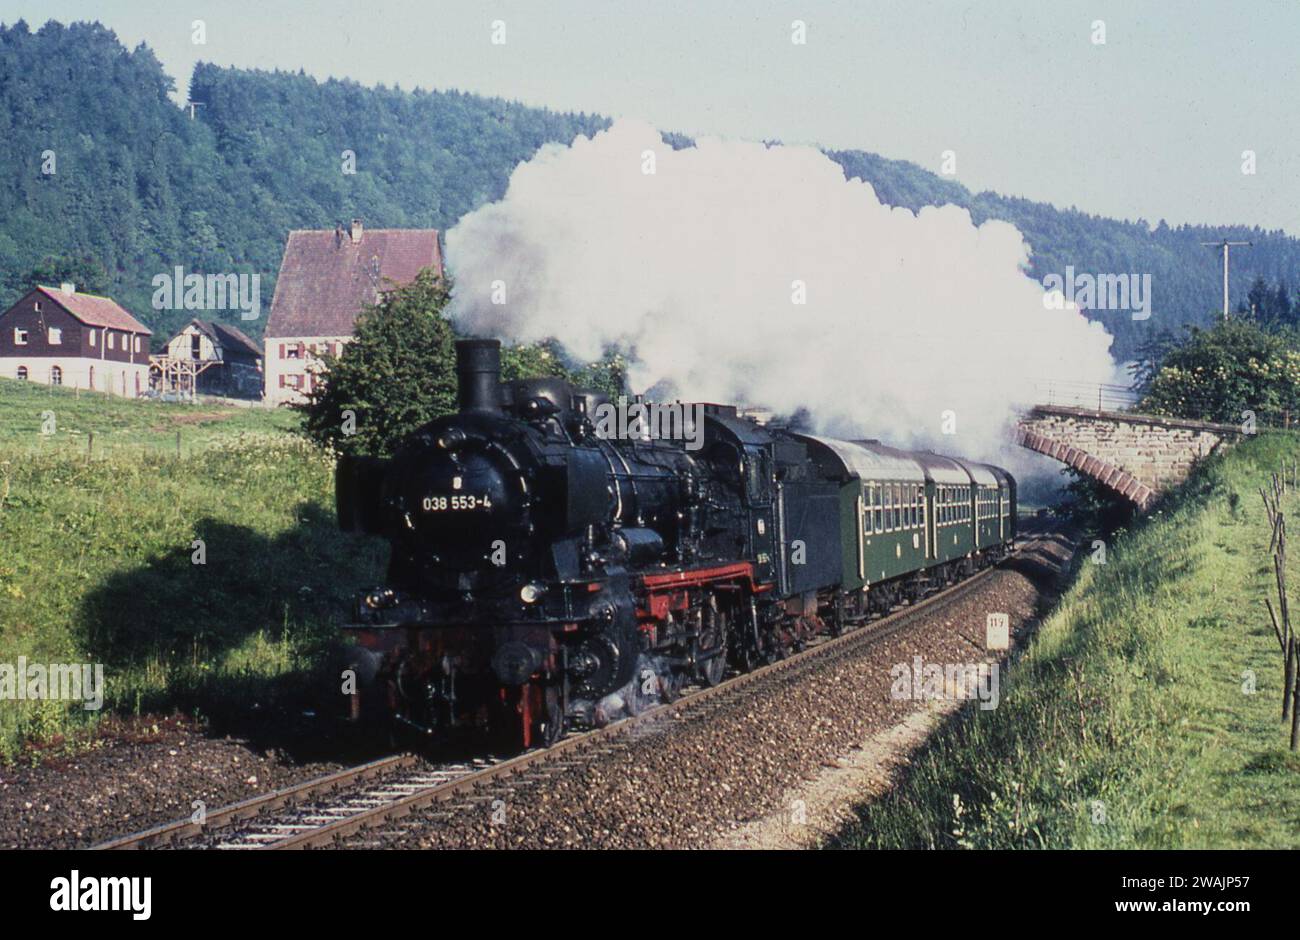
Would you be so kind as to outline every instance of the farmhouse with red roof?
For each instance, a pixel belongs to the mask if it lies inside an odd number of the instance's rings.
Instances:
[[[134,398],[147,389],[151,331],[110,298],[77,292],[72,284],[64,283],[60,288],[36,287],[0,315],[0,377],[92,390]]]
[[[338,355],[353,335],[355,319],[364,307],[376,303],[384,292],[409,283],[427,266],[442,275],[442,263],[437,230],[364,229],[361,220],[352,220],[350,227],[319,231],[297,230],[290,232],[276,285],[265,333],[265,400],[272,404],[298,403],[313,386],[322,354]]]

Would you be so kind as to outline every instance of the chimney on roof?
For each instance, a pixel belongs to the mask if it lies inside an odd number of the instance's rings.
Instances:
[[[350,237],[353,245],[361,243],[363,232],[363,224],[361,219],[355,218],[351,220],[350,231]]]
[[[61,282],[60,291],[66,294],[71,294],[75,293],[75,284],[71,282]]]

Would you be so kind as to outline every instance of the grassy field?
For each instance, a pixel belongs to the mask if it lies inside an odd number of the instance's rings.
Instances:
[[[206,717],[270,707],[308,682],[330,647],[354,589],[379,579],[385,554],[378,544],[338,533],[332,514],[332,461],[292,433],[298,417],[289,411],[131,401],[0,380],[0,663],[14,663],[19,655],[38,663],[104,663],[108,713],[197,713]],[[32,744],[83,742],[102,716],[73,702],[5,702],[0,711],[0,760],[27,759]],[[196,539],[203,543],[205,564],[195,564]]]
[[[1277,600],[1268,548],[1270,531],[1257,489],[1280,463],[1300,451],[1300,437],[1275,432],[1251,440],[1212,460],[1157,513],[1108,545],[1104,565],[1085,552],[1076,580],[1005,681],[1002,703],[995,711],[964,710],[930,740],[899,787],[878,802],[859,807],[858,819],[829,842],[834,847],[1244,848],[1300,846],[1300,760],[1289,751],[1281,714],[1282,659],[1263,605],[1265,596]],[[1291,585],[1300,584],[1300,544],[1293,542],[1288,568]],[[1300,510],[1300,499],[1289,493],[1283,511]]]

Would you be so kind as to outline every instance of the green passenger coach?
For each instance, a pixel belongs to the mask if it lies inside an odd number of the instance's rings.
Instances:
[[[905,451],[872,441],[845,441],[805,434],[797,434],[825,478],[838,480],[843,590],[867,595],[868,608],[885,609],[904,599],[917,600],[928,590],[973,572],[977,567],[1002,556],[1012,534],[1014,483],[1008,474],[989,465],[958,460],[926,452]]]

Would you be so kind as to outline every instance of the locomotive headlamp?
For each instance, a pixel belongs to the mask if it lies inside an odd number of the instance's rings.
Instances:
[[[367,593],[364,597],[364,602],[366,606],[372,609],[380,609],[392,606],[395,602],[395,592],[390,589],[379,589]]]
[[[466,439],[464,432],[457,428],[451,428],[437,439],[437,443],[440,448],[447,450],[452,450],[458,447],[464,443]]]
[[[545,586],[536,582],[531,582],[522,586],[519,593],[520,599],[526,604],[535,604],[545,593]]]

